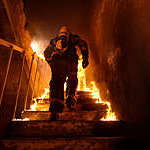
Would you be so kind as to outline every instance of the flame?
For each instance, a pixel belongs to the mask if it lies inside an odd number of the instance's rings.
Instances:
[[[30,45],[32,49],[40,59],[45,60],[45,58],[42,51],[41,51],[45,45],[44,42],[40,42],[40,41],[33,40]],[[40,97],[34,98],[33,100],[34,104],[30,106],[30,110],[32,111],[36,111],[36,108],[39,102],[40,103],[42,103],[45,98],[49,98],[49,89],[47,88],[44,89],[44,94]],[[38,102],[37,101],[38,99]]]
[[[44,90],[44,94],[41,96],[33,99],[34,104],[30,106],[30,110],[32,111],[36,111],[37,109],[36,110],[38,103],[42,103],[43,103],[44,99],[49,98],[49,88],[45,88]],[[38,102],[37,101],[38,99]]]
[[[12,119],[12,121],[30,121],[30,119],[28,118],[25,118],[21,119]]]
[[[65,81],[64,86],[64,91],[66,91],[67,87],[67,83]]]
[[[34,104],[30,106],[30,110],[35,111],[36,111],[37,101],[35,98],[33,100]]]
[[[93,81],[90,82],[90,86],[88,87],[87,88],[86,81],[85,71],[82,66],[82,61],[81,57],[80,57],[78,65],[78,75],[77,73],[78,79],[78,86],[77,91],[87,91],[91,93],[92,98],[97,99],[95,103],[100,103],[106,105],[107,105],[107,111],[106,116],[101,119],[101,120],[106,121],[113,121],[117,120],[117,118],[115,114],[116,113],[112,111],[111,104],[109,101],[103,100],[102,100],[99,89],[96,86],[95,82]],[[40,103],[40,100],[42,103],[45,98],[49,98],[49,88],[45,88],[44,94],[40,97],[36,98],[33,99],[34,103],[30,108],[32,111],[36,111],[37,104]],[[45,59],[42,53],[39,48],[40,46],[40,44],[38,42],[34,41],[32,41],[31,46],[33,50],[38,56],[40,58],[44,60],[45,60]],[[65,82],[64,89],[66,89],[66,84]],[[39,99],[38,103],[37,100],[37,99]]]
[[[77,73],[78,81],[78,86],[77,91],[91,91],[89,90],[91,89],[87,88],[86,83],[85,71],[82,66],[82,61],[83,60],[79,59],[78,64],[78,75]]]
[[[111,103],[107,101],[103,102],[106,104],[108,108],[107,111],[106,117],[104,117],[100,120],[105,121],[113,121],[117,120],[117,118],[115,114],[115,112],[113,112],[111,107]]]
[[[31,45],[30,45],[32,49],[37,55],[40,59],[45,60],[45,58],[41,51],[39,47],[40,47],[38,42],[34,41],[32,41]]]
[[[101,119],[103,121],[113,121],[117,120],[117,118],[115,114],[116,113],[112,111],[111,104],[109,101],[106,101],[102,100],[101,95],[100,97],[100,92],[96,86],[95,82],[93,81],[90,82],[90,87],[87,87],[86,84],[86,80],[85,71],[82,67],[82,60],[79,60],[78,69],[78,89],[76,90],[81,91],[89,91],[91,94],[92,98],[97,99],[95,103],[101,103],[105,105],[107,105],[107,111],[106,116]]]
[[[37,98],[42,100],[48,98],[49,98],[49,88],[45,88],[44,90],[44,94],[40,97]]]

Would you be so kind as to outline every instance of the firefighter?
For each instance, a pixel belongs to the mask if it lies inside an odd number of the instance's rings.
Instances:
[[[55,38],[50,41],[50,43],[44,52],[45,60],[47,61],[50,66],[52,74],[52,77],[50,83],[50,95],[51,99],[50,108],[51,116],[51,120],[57,120],[59,116],[59,112],[60,113],[63,111],[64,105],[64,83],[67,82],[67,87],[66,94],[67,98],[66,101],[66,105],[70,111],[71,110],[72,110],[76,102],[76,97],[75,97],[78,81],[77,77],[78,65],[78,61],[79,57],[77,54],[77,48],[79,48],[81,52],[83,61],[82,62],[83,69],[87,67],[89,63],[88,58],[88,48],[87,43],[83,40],[77,35],[73,34],[69,31],[67,26],[61,26],[58,34]]]

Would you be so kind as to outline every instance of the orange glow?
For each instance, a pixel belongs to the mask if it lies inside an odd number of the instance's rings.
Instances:
[[[42,53],[39,48],[39,44],[35,41],[32,41],[31,45],[30,45],[32,49],[37,55],[39,58],[45,60],[45,58],[43,54]]]
[[[112,112],[111,103],[107,101],[103,102],[107,105],[108,109],[107,108],[107,113],[106,117],[104,117],[100,120],[105,121],[113,121],[117,120],[117,118],[115,114],[115,112]]]
[[[67,83],[65,81],[64,87],[64,91],[66,91],[67,85]]]
[[[40,97],[37,99],[41,99],[41,100],[49,98],[49,88],[45,88],[44,90],[44,94]]]
[[[117,118],[115,114],[116,113],[112,111],[111,104],[110,102],[106,100],[102,100],[100,93],[100,91],[96,86],[95,82],[93,81],[91,81],[89,87],[87,87],[86,80],[85,71],[82,67],[82,60],[80,57],[78,65],[78,86],[77,91],[87,91],[91,93],[92,98],[97,99],[95,103],[100,103],[106,105],[107,105],[108,109],[107,110],[106,116],[101,119],[101,120],[106,121],[113,121],[117,120]],[[38,103],[43,103],[43,100],[47,98],[49,98],[49,88],[45,88],[44,94],[40,97],[36,98],[33,99],[34,103],[30,108],[32,111],[36,111],[36,108]],[[33,41],[31,44],[31,46],[34,52],[36,52],[36,53],[40,58],[45,60],[44,56],[43,55],[39,49],[39,44],[37,42]],[[64,88],[66,91],[66,84],[65,82]],[[37,100],[37,99],[39,100],[37,104]]]
[[[98,90],[94,81],[91,81],[90,83],[90,87],[87,87],[86,84],[85,70],[82,67],[82,60],[79,60],[78,69],[78,89],[76,90],[81,91],[89,91],[91,93],[92,97],[92,98],[97,99],[96,101],[97,105],[99,103],[103,103],[101,104],[107,105],[108,109],[107,107],[107,111],[106,116],[101,119],[103,121],[116,121],[117,119],[116,114],[115,116],[115,112],[112,112],[111,103],[107,101],[103,100],[102,99],[100,95],[100,91]]]
[[[36,111],[37,109],[36,110],[38,103],[42,103],[44,102],[44,99],[49,99],[49,88],[45,88],[44,90],[44,94],[41,96],[33,99],[34,104],[30,106],[30,110],[32,111]],[[37,101],[38,99],[38,102]]]
[[[35,111],[36,111],[37,101],[35,98],[33,100],[34,104],[30,106],[30,110]]]
[[[79,59],[78,64],[78,75],[77,73],[78,79],[78,86],[77,91],[89,91],[89,90],[86,85],[86,82],[85,71],[82,67],[82,59]]]

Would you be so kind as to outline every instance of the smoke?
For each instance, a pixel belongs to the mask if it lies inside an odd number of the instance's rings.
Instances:
[[[60,1],[61,0],[52,1],[46,0],[43,2],[42,0],[38,0],[34,1],[35,0],[29,0],[31,1],[26,1],[25,6],[26,13],[28,24],[28,30],[29,30],[32,37],[32,42],[36,45],[37,53],[39,56],[43,56],[44,49],[48,46],[50,39],[52,39],[56,37],[57,33],[59,27],[64,24],[68,26],[71,32],[72,32],[79,35],[83,39],[88,40],[89,20],[88,16],[89,16],[90,5],[91,1],[89,0],[86,1],[82,0],[76,0],[72,1],[68,0],[64,0]],[[40,63],[39,68],[42,75],[45,80],[45,85],[48,86],[51,74],[50,68],[45,61],[40,61]],[[90,72],[89,69],[85,72]]]

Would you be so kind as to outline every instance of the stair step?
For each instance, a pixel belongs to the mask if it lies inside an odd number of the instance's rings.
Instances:
[[[77,98],[77,104],[83,104],[83,105],[87,103],[94,104],[95,104],[98,99],[87,96],[85,97],[81,97]],[[48,99],[44,99],[43,102],[40,103],[43,104],[49,104],[50,102],[50,100]],[[37,102],[41,101],[42,99],[37,99]],[[102,104],[102,103],[101,102],[101,104]]]
[[[78,137],[76,136],[83,137],[87,137],[85,136],[92,137],[108,137],[124,135],[126,132],[126,128],[124,123],[120,121],[12,121],[8,129],[8,137]]]
[[[106,111],[107,109],[107,105],[106,105],[99,103],[98,104],[96,103],[91,104],[93,103],[85,103],[83,106],[82,104],[80,105],[81,104],[77,105],[78,110],[87,111]]]
[[[88,103],[95,104],[98,99],[94,98],[86,97],[79,97],[81,98],[77,98],[77,104],[84,104]]]
[[[101,118],[105,116],[106,112],[102,111],[81,111],[77,112],[64,112],[60,114],[60,116],[59,120],[90,120],[88,121],[92,120],[96,120],[99,121]],[[30,120],[49,120],[51,113],[47,111],[27,111],[23,113],[22,116],[23,119],[28,118]]]
[[[76,106],[76,110],[79,111],[106,111],[107,107],[108,106],[102,103],[95,103],[96,100],[93,99],[93,103],[92,101],[87,101],[89,100],[85,101],[84,99],[84,102],[78,102]],[[36,111],[48,111],[49,109],[49,105],[51,104],[47,103],[46,104],[44,103],[38,103],[36,107]]]
[[[10,139],[2,140],[1,142],[0,149],[5,150],[63,150],[101,150],[99,149],[106,150],[124,150],[143,149],[145,145],[141,143],[136,140],[131,138],[119,137],[101,137],[103,138],[93,137],[91,138],[89,137],[85,138],[73,138],[69,139],[63,138],[57,138],[53,139],[47,138],[43,139],[35,138],[29,138],[25,139],[25,138],[14,139]]]
[[[78,97],[87,96],[89,95],[90,97],[91,93],[90,91],[78,91],[77,94]]]
[[[82,91],[78,91],[77,94],[77,99],[88,99],[92,100],[93,99],[91,93],[91,92]],[[46,98],[44,99],[45,103],[49,103],[49,98]],[[37,101],[43,100],[41,99],[37,99]],[[66,95],[65,93],[64,95]]]

